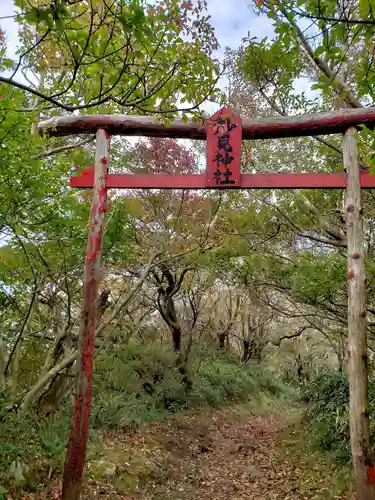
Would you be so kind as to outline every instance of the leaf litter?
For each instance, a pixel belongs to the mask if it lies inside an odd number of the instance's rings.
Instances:
[[[149,423],[135,432],[102,433],[105,459],[115,466],[116,472],[112,478],[95,477],[89,458],[85,481],[82,493],[82,500],[222,500],[226,498],[233,500],[291,500],[298,499],[353,500],[349,470],[339,468],[320,456],[312,453],[305,444],[308,439],[306,432],[300,422],[291,422],[289,414],[284,412],[264,415],[251,414],[250,409],[235,407],[231,409],[192,413],[176,416],[166,421]],[[37,494],[25,494],[21,500],[59,499],[59,484],[54,484],[45,492]]]

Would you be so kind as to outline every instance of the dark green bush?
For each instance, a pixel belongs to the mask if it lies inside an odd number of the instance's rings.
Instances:
[[[49,476],[49,471],[61,468],[64,459],[66,442],[70,420],[70,416],[67,411],[60,411],[47,419],[41,418],[31,413],[23,417],[14,412],[12,412],[0,421],[0,485],[5,486],[15,483],[12,474],[12,465],[20,461],[23,469],[28,472],[24,475],[27,479],[24,487],[32,489],[35,479]]]
[[[117,352],[103,353],[96,362],[94,378],[94,383],[93,425],[99,427],[110,427],[131,428],[139,426],[142,422],[154,420],[187,405],[187,401],[181,375],[178,370],[174,353],[155,345],[146,346],[135,344]]]
[[[187,391],[181,374],[176,365],[176,354],[162,346],[153,344],[148,346],[134,344],[119,352],[102,354],[95,364],[93,424],[99,426],[128,428],[137,427],[140,423],[163,417],[173,412],[204,404],[216,407],[231,401],[240,401],[264,392],[277,397],[287,390],[281,379],[261,366],[250,363],[242,365],[227,353],[220,353],[196,346],[194,354],[195,363],[190,367],[194,381],[192,390]]]
[[[23,486],[24,490],[34,490],[35,485],[42,484],[53,472],[61,470],[65,457],[67,439],[70,425],[72,408],[64,407],[59,411],[47,417],[43,417],[31,411],[26,415],[22,415],[16,411],[1,411],[10,407],[10,400],[3,396],[0,403],[0,489],[15,485],[15,478],[12,471],[13,464],[21,463],[25,480]],[[91,448],[97,446],[97,435],[94,429],[90,429],[90,435],[89,456]]]
[[[348,378],[346,374],[337,372],[323,372],[314,377],[305,388],[301,396],[302,401],[306,404],[305,416],[311,422],[313,430],[313,444],[315,448],[323,452],[328,452],[337,462],[345,462],[350,460],[350,448],[349,417],[348,413],[349,407],[349,389]],[[369,383],[369,392],[370,406],[369,404],[370,417],[375,415],[375,382]],[[375,438],[375,429],[373,425],[371,429],[372,438]]]
[[[256,364],[249,363],[242,365],[230,353],[211,350],[204,346],[195,346],[194,357],[195,363],[190,367],[194,381],[192,390],[186,391],[182,376],[176,365],[176,355],[164,347],[156,344],[147,346],[133,344],[115,355],[111,353],[102,355],[95,366],[94,389],[95,398],[93,412],[93,425],[100,426],[130,428],[137,427],[140,423],[164,417],[170,413],[199,405],[206,405],[217,407],[231,401],[242,401],[262,393],[267,393],[273,396],[279,396],[287,391],[285,385],[280,378],[263,367]]]

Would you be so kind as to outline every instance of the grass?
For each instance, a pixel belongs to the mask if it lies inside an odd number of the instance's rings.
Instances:
[[[348,464],[340,464],[331,459],[328,455],[316,450],[314,440],[313,427],[302,418],[302,410],[297,409],[293,412],[289,412],[290,424],[280,435],[277,445],[278,454],[281,463],[285,461],[291,464],[295,467],[295,488],[300,494],[301,499],[306,498],[317,500],[344,500],[352,498],[353,491],[353,483],[351,469]]]

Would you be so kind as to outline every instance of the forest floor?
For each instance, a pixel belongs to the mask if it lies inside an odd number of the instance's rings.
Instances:
[[[307,446],[309,430],[301,421],[300,411],[274,407],[255,411],[252,406],[243,405],[222,410],[203,411],[176,416],[163,422],[152,422],[133,434],[102,434],[103,447],[100,458],[88,459],[88,474],[83,495],[84,500],[98,499],[139,500],[253,500],[332,499],[351,500],[353,497],[349,470],[335,465],[321,455],[312,453]],[[58,498],[57,488],[36,496],[28,495],[25,499]]]

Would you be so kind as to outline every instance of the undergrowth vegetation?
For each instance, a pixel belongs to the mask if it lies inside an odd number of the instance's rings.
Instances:
[[[141,423],[159,418],[179,410],[206,404],[213,407],[217,407],[227,402],[245,400],[250,396],[255,396],[263,391],[279,396],[286,390],[285,385],[267,369],[252,363],[243,365],[229,355],[219,356],[217,352],[200,352],[191,368],[195,381],[192,389],[187,391],[183,382],[183,377],[179,372],[175,362],[175,356],[173,352],[162,347],[134,345],[117,353],[115,357],[110,353],[101,356],[96,365],[96,374],[94,384],[96,394],[93,411],[94,426],[120,427],[126,429],[137,427]]]
[[[350,446],[349,423],[348,410],[349,412],[349,387],[347,374],[336,371],[327,371],[319,374],[312,379],[306,386],[301,395],[302,402],[306,404],[305,417],[311,424],[313,432],[313,438],[312,443],[315,449],[327,453],[336,461],[340,463],[345,463],[350,461]],[[375,427],[374,423],[375,411],[375,381],[369,381],[369,407],[371,427],[371,442],[375,437]]]
[[[101,351],[96,360],[94,383],[94,393],[88,461],[100,452],[101,446],[98,430],[112,430],[130,432],[147,422],[164,418],[174,413],[203,406],[218,407],[228,403],[264,397],[283,398],[290,395],[290,391],[278,377],[262,365],[250,363],[241,364],[228,354],[221,355],[215,350],[196,353],[191,368],[194,378],[193,388],[187,392],[175,361],[174,353],[162,346],[133,344],[118,352]],[[32,490],[60,471],[64,460],[66,440],[70,421],[71,395],[59,411],[47,417],[34,414],[22,415],[16,412],[3,412],[7,405],[7,398],[3,392],[0,407],[0,486],[12,489],[16,483],[25,490]]]

